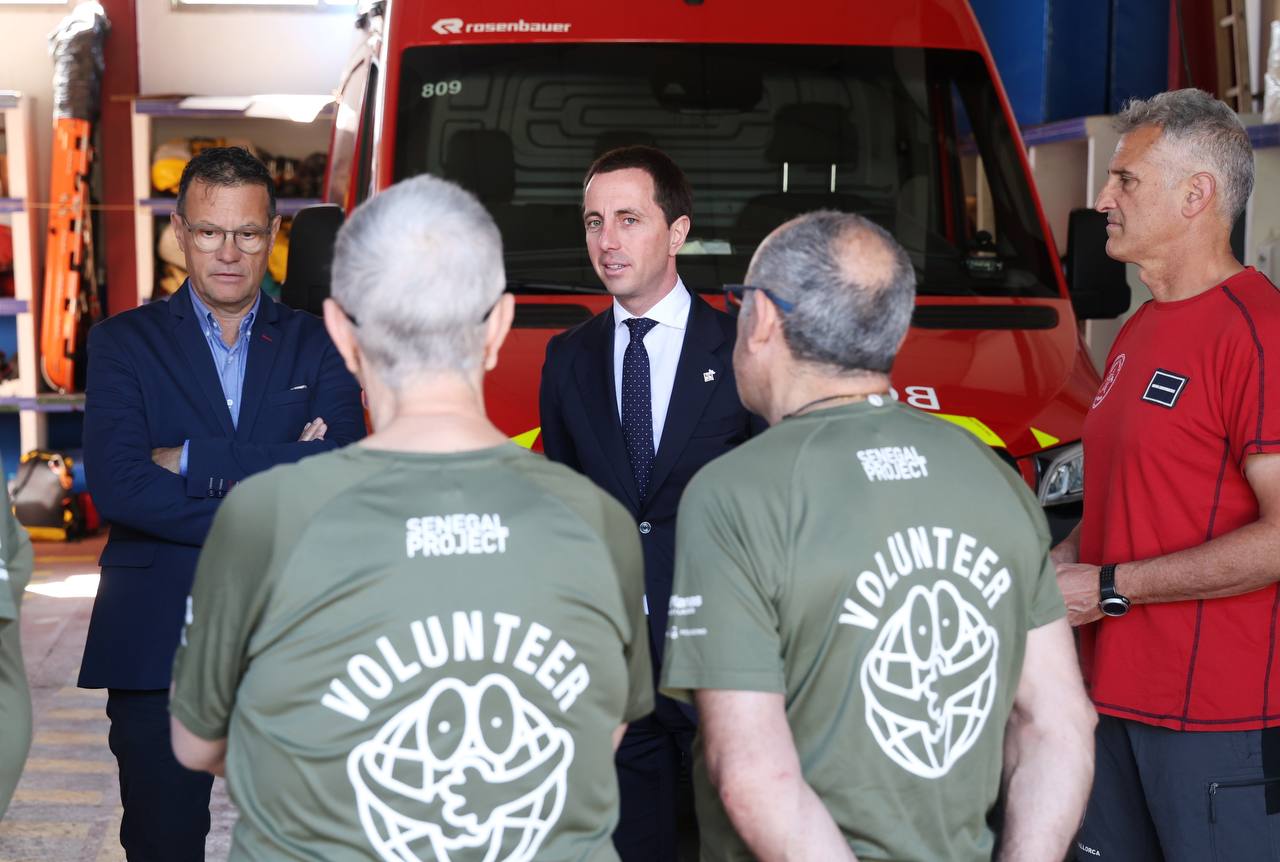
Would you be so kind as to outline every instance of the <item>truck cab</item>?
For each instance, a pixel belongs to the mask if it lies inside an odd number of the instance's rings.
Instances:
[[[480,3],[390,0],[361,7],[360,40],[341,80],[326,186],[329,208],[349,211],[376,191],[426,172],[458,182],[484,202],[502,231],[509,289],[518,297],[516,323],[498,369],[485,381],[489,414],[512,438],[538,449],[538,381],[547,339],[607,308],[611,301],[592,270],[586,253],[581,207],[583,173],[594,158],[617,145],[657,145],[683,167],[694,189],[692,228],[677,265],[685,285],[718,303],[722,284],[741,282],[755,247],[773,228],[799,213],[826,208],[860,213],[882,225],[906,248],[916,269],[919,296],[911,330],[892,373],[895,397],[964,428],[995,449],[1039,495],[1057,539],[1079,519],[1083,469],[1081,426],[1100,382],[1077,325],[1083,317],[1115,316],[1128,306],[1128,288],[1103,256],[1104,231],[1087,211],[1072,218],[1072,290],[1035,192],[1024,149],[982,34],[965,0],[902,0],[888,5],[829,0],[786,6],[764,0],[660,0],[623,7],[573,0],[548,4],[503,0]]]

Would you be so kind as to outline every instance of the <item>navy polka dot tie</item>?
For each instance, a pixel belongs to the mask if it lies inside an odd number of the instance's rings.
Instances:
[[[622,427],[627,450],[640,498],[645,497],[652,470],[655,452],[654,448],[649,357],[643,343],[644,337],[658,322],[647,318],[631,318],[623,321],[630,331],[630,339],[623,357],[621,411]]]

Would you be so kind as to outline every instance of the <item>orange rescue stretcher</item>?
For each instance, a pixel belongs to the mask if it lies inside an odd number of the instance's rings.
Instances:
[[[63,393],[75,390],[75,368],[81,322],[85,315],[96,316],[97,290],[93,251],[89,182],[92,159],[92,123],[86,119],[60,118],[54,120],[45,275],[41,314],[40,366],[45,382],[54,390]]]

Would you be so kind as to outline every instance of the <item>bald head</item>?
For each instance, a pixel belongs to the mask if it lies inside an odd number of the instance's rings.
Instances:
[[[915,272],[907,253],[884,229],[859,215],[821,210],[792,219],[772,232],[759,247],[748,270],[747,284],[770,289],[795,307],[781,318],[788,348],[797,360],[824,366],[841,373],[860,372],[888,373],[909,325],[915,297]]]

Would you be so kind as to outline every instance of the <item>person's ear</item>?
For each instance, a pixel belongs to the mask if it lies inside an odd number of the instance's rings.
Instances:
[[[747,349],[754,353],[764,349],[773,338],[781,335],[781,315],[777,308],[769,298],[759,291],[752,291],[749,310],[747,310]]]
[[[686,215],[682,215],[673,221],[669,227],[669,256],[675,256],[685,243],[691,228],[691,219]]]
[[[515,299],[512,294],[503,293],[486,320],[486,327],[484,353],[484,369],[487,373],[496,367],[500,350],[512,326],[514,315]]]
[[[187,252],[187,244],[189,240],[189,236],[184,224],[182,218],[177,212],[170,213],[170,221],[179,249],[185,256]]]
[[[1216,199],[1217,185],[1216,178],[1208,172],[1199,172],[1192,175],[1186,182],[1186,187],[1181,209],[1182,215],[1186,218],[1194,218],[1209,207]]]
[[[323,305],[323,316],[326,329],[330,337],[343,359],[346,367],[364,387],[364,382],[361,376],[362,358],[352,321],[333,298],[325,298]]]
[[[282,221],[282,216],[276,215],[271,221],[269,228],[267,251],[268,258],[274,247]]]

